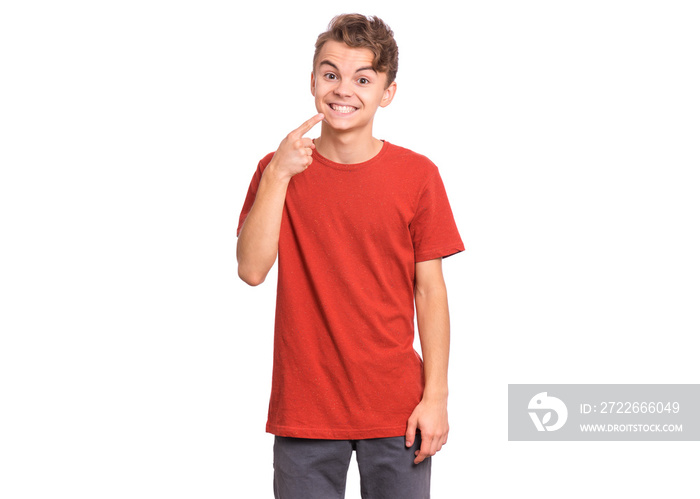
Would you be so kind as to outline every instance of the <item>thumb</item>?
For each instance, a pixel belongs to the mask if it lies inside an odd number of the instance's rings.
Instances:
[[[406,439],[405,443],[406,447],[412,446],[415,439],[415,435],[417,426],[415,418],[411,417],[408,421],[407,429],[405,437]]]

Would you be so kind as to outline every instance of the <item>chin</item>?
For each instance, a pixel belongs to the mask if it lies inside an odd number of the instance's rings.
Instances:
[[[324,121],[326,123],[334,130],[341,131],[345,131],[357,128],[357,124],[350,123],[345,120],[329,119],[325,118]]]

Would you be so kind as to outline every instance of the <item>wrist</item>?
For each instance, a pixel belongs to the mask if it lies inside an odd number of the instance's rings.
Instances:
[[[265,169],[263,173],[263,177],[267,177],[267,179],[279,184],[286,186],[291,179],[291,175],[286,174],[280,170],[278,165],[273,158],[273,159]]]
[[[448,392],[447,387],[432,388],[426,387],[423,392],[422,401],[429,403],[435,403],[446,404],[448,397]]]

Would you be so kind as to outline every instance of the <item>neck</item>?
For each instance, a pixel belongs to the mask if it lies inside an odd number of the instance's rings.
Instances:
[[[315,140],[315,144],[317,152],[324,157],[334,162],[344,164],[355,164],[364,162],[369,160],[378,154],[382,148],[383,142],[371,136],[371,129],[367,132],[363,133],[358,131],[340,132],[332,130],[325,121],[322,125],[321,136]]]

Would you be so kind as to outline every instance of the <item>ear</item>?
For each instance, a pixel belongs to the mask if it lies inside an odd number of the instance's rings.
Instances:
[[[380,104],[381,107],[385,107],[389,105],[392,101],[395,95],[397,89],[397,85],[394,80],[385,90]]]
[[[311,73],[311,87],[310,85],[311,90],[311,94],[315,97],[315,75],[313,70]]]

